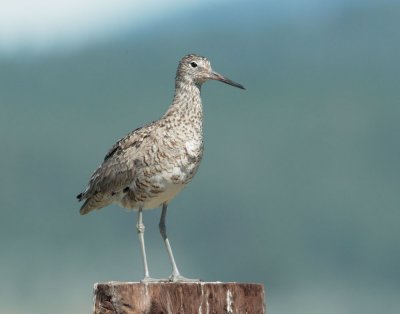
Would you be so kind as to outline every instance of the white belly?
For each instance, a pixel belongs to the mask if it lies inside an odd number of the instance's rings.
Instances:
[[[185,186],[185,184],[178,184],[170,183],[165,185],[165,190],[154,196],[150,198],[143,203],[143,207],[144,209],[148,209],[155,208],[160,206],[164,203],[169,203]]]
[[[128,209],[139,209],[137,208],[150,209],[159,207],[164,203],[169,203],[188,183],[186,171],[179,167],[175,167],[169,171],[162,171],[154,175],[146,180],[146,185],[142,184],[141,188],[136,186],[136,182],[134,180],[130,186],[130,190],[134,193],[132,198],[129,193],[122,193],[116,196],[115,202]],[[148,188],[143,189],[144,185]]]
[[[137,179],[133,180],[129,187],[131,193],[121,193],[116,195],[115,202],[128,209],[137,209],[139,208],[148,209],[160,207],[164,203],[169,203],[190,181],[196,173],[200,163],[201,158],[196,153],[196,158],[190,154],[195,155],[194,150],[198,147],[194,147],[193,143],[189,143],[186,148],[188,154],[182,158],[175,160],[175,166],[168,169],[163,169],[160,167],[155,166],[149,170],[147,174],[143,173],[138,173],[138,177],[142,177],[143,181],[137,183]]]
[[[169,171],[164,171],[154,176],[151,180],[153,185],[157,186],[162,192],[150,198],[143,203],[143,208],[153,208],[157,207],[166,202],[170,202],[187,184],[191,178],[194,170],[192,164],[188,167],[175,167]]]

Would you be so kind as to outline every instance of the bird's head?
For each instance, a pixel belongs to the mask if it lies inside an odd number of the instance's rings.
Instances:
[[[209,80],[215,80],[220,81],[233,86],[243,89],[245,89],[242,85],[231,80],[214,71],[211,66],[210,62],[207,58],[193,54],[189,54],[181,59],[178,66],[177,75],[177,80],[185,82],[192,82],[200,86],[205,82]]]

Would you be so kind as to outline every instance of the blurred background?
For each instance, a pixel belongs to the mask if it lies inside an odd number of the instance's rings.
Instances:
[[[170,238],[182,275],[206,280],[260,282],[266,286],[267,313],[400,313],[400,144],[399,56],[400,52],[400,2],[383,0],[191,1],[154,1],[2,0],[0,4],[0,168],[0,301],[2,313],[90,313],[92,309],[92,288],[95,281],[137,281],[143,276],[139,245],[135,229],[136,215],[113,206],[81,218],[75,196],[84,189],[90,175],[116,140],[135,128],[160,117],[172,100],[176,66],[181,57],[192,52],[209,57],[215,70],[244,85],[244,91],[216,82],[208,82],[202,89],[205,118],[205,156],[195,180],[171,203],[167,223]],[[170,274],[169,262],[158,232],[160,209],[145,212],[146,238],[151,275],[164,278]]]

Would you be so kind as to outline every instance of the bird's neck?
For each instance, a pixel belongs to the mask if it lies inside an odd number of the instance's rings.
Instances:
[[[200,124],[200,129],[202,123],[203,117],[203,113],[202,104],[201,100],[200,93],[201,86],[191,82],[182,81],[176,80],[175,93],[172,103],[163,117],[174,117],[183,123],[188,123],[194,125]]]

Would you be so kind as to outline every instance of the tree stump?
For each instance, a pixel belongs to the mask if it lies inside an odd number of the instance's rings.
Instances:
[[[193,313],[204,314],[234,313],[265,314],[264,293],[264,288],[262,284],[242,283],[200,282],[201,283],[179,283],[163,282],[151,283],[119,282],[95,283],[94,290],[94,314],[189,314]]]

